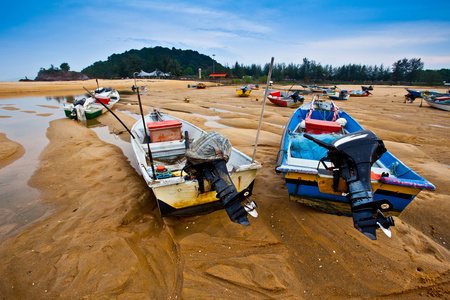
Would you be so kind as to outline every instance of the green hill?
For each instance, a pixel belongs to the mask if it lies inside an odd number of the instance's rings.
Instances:
[[[98,61],[82,70],[81,72],[91,78],[120,78],[133,77],[133,73],[142,71],[151,72],[157,69],[165,73],[169,72],[175,77],[194,75],[198,74],[198,68],[200,68],[208,73],[212,72],[213,61],[211,57],[204,55],[192,50],[171,49],[157,46],[153,48],[143,48],[140,50],[130,50],[120,54],[114,54],[108,57],[107,61]],[[215,61],[215,70],[218,71],[224,68]]]

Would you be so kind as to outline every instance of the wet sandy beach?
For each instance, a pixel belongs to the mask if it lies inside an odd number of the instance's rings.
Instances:
[[[50,122],[46,135],[50,142],[39,156],[40,162],[28,183],[40,192],[39,199],[52,213],[2,241],[0,245],[0,297],[6,299],[79,298],[148,299],[254,299],[394,298],[398,299],[449,298],[450,242],[449,200],[450,192],[450,113],[430,107],[418,99],[411,103],[404,103],[405,88],[400,86],[375,86],[372,96],[334,102],[367,129],[374,131],[385,143],[388,150],[416,172],[436,186],[436,192],[422,191],[400,216],[396,217],[391,239],[379,233],[377,241],[371,241],[355,229],[351,218],[330,215],[290,201],[283,177],[273,171],[283,128],[295,109],[279,107],[267,101],[256,156],[263,167],[258,171],[252,198],[258,205],[259,218],[249,218],[251,224],[247,227],[230,222],[224,210],[189,218],[160,218],[154,197],[119,146],[102,141],[93,130],[65,117],[62,109],[58,112],[62,117]],[[263,90],[252,91],[250,98],[238,98],[235,86],[218,86],[209,82],[205,90],[186,88],[196,82],[164,80],[139,80],[138,85],[146,84],[148,89],[141,97],[145,111],[156,108],[192,123],[207,131],[215,130],[225,135],[235,148],[252,157],[263,97]],[[0,100],[27,95],[53,95],[83,92],[83,85],[92,90],[96,87],[95,79],[86,82],[52,83],[22,82],[0,82]],[[0,169],[22,158],[24,150],[12,136],[5,136],[0,128]],[[136,120],[127,112],[138,113],[137,95],[124,92],[113,110],[129,128]],[[125,130],[108,112],[97,119],[112,131]],[[99,81],[101,85],[129,91],[134,80]],[[129,142],[129,136],[125,131],[119,138]],[[305,101],[310,101],[313,96],[305,95]],[[351,85],[338,87],[360,89]],[[430,88],[444,92],[445,88]]]

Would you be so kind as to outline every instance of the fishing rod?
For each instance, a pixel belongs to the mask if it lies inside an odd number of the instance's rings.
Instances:
[[[154,166],[152,154],[150,147],[149,141],[150,137],[148,132],[146,128],[146,125],[143,112],[140,95],[139,89],[137,89],[137,93],[139,106],[143,124],[143,127],[147,138],[146,139],[149,156],[151,166],[152,170],[153,178],[155,180],[157,180],[157,178]]]
[[[292,84],[290,88],[289,87],[288,92],[290,92],[292,88],[295,84],[295,81],[294,84]]]
[[[252,163],[254,162],[256,154],[258,140],[261,127],[264,110],[265,106],[266,98],[268,93],[269,83],[271,79],[272,70],[274,61],[274,57],[272,57],[271,60],[268,77],[267,79],[266,88],[264,95],[261,112],[258,129],[256,138],[254,151],[252,159]]]
[[[134,136],[128,128],[120,119],[115,113],[100,100],[99,100],[100,104],[104,106],[115,118],[119,121],[128,132],[134,140],[135,138]],[[83,86],[83,88],[87,91],[90,96],[96,99],[98,99],[98,98],[87,89]]]

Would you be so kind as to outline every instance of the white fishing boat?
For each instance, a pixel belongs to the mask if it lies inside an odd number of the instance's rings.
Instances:
[[[447,94],[443,93],[430,92],[426,91],[421,94],[422,98],[432,107],[447,111],[450,111],[450,96],[447,92]]]
[[[328,90],[326,93],[329,98],[333,100],[348,100],[348,99],[350,95],[347,91],[334,88],[336,89]]]
[[[257,204],[249,201],[257,171],[262,166],[257,162],[252,162],[252,158],[233,148],[226,137],[216,132],[207,133],[196,126],[178,118],[153,110],[141,120],[137,121],[132,128],[132,146],[138,162],[138,168],[144,179],[153,192],[157,200],[160,211],[163,216],[181,216],[202,214],[225,208],[232,221],[245,225],[249,225],[247,214],[257,215],[255,209]]]
[[[114,106],[120,99],[120,95],[116,89],[100,87],[95,90],[94,93],[90,93],[90,97],[80,99],[71,104],[67,104],[63,107],[66,117],[77,120],[93,119],[101,115],[106,112]]]
[[[290,94],[280,91],[269,91],[269,95],[268,93],[267,98],[271,102],[275,104],[280,106],[287,107],[299,105],[303,103],[304,101],[304,97],[299,95],[298,91],[292,92],[294,93],[288,93]]]

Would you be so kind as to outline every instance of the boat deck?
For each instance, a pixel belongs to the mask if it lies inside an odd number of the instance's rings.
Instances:
[[[289,144],[287,150],[287,154],[284,166],[280,166],[279,170],[288,168],[291,172],[295,172],[315,174],[320,174],[326,176],[332,176],[332,173],[329,171],[321,164],[319,159],[309,159],[293,157],[291,152],[292,146],[291,142],[293,141],[289,140]],[[391,170],[382,165],[378,160],[373,165],[371,169],[373,173],[380,175],[384,173],[391,175]]]

